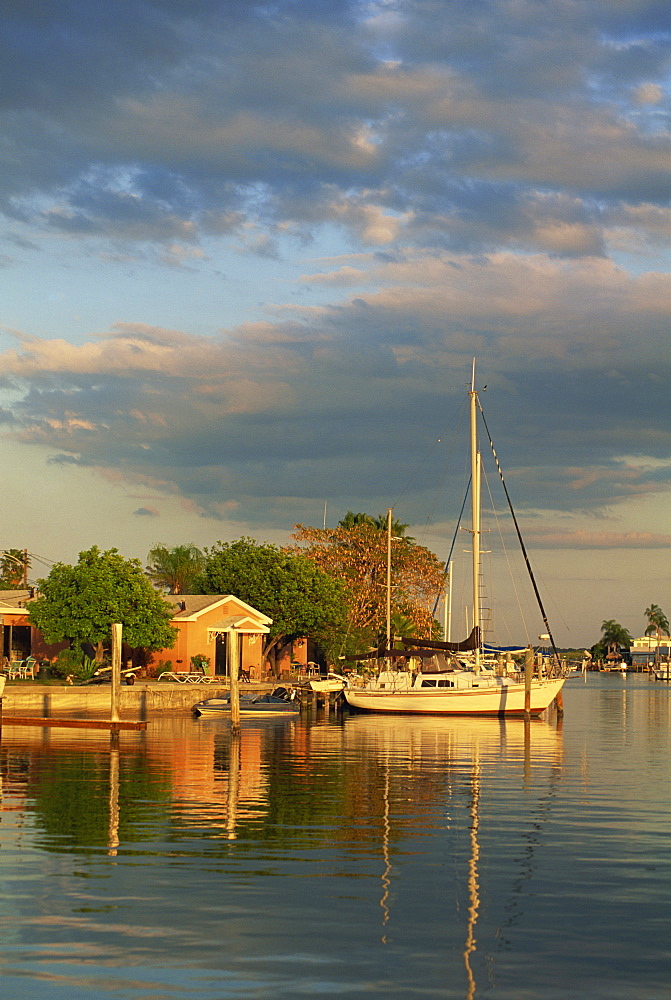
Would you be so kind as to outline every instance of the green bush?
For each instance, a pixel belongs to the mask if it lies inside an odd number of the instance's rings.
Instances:
[[[54,676],[62,678],[71,677],[80,681],[90,680],[98,669],[104,665],[74,649],[65,649],[59,653],[56,662],[52,664],[51,671]]]

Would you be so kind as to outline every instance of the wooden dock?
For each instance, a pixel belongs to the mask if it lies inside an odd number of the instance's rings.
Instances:
[[[146,721],[126,721],[98,719],[84,719],[41,717],[11,716],[0,714],[0,725],[17,726],[52,727],[107,730],[111,731],[130,730],[146,730],[147,726]]]

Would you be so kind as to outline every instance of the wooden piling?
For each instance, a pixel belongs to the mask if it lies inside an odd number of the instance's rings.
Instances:
[[[111,626],[111,667],[111,717],[112,721],[119,721],[119,710],[120,672],[122,637],[122,624],[116,623]]]
[[[524,710],[525,718],[529,718],[531,709],[531,686],[533,677],[534,659],[534,654],[533,649],[530,645],[525,651],[524,674],[525,687]]]
[[[564,713],[563,700],[563,690],[560,690],[557,695],[555,699],[555,703],[557,711],[557,714],[559,718],[563,717]]]
[[[235,734],[240,732],[240,710],[239,677],[238,663],[239,659],[239,651],[238,634],[234,628],[227,633],[227,646],[230,689],[231,732]]]

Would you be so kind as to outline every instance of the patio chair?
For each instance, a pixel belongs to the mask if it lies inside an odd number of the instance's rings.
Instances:
[[[24,662],[21,673],[22,677],[26,679],[29,677],[34,680],[36,675],[36,671],[38,667],[37,661],[35,657],[29,656]]]

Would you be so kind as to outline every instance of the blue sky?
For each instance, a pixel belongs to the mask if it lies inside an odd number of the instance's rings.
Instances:
[[[670,197],[669,115],[671,14],[667,3],[644,0],[381,0],[377,2],[72,2],[8,4],[2,26],[0,423],[5,505],[0,543],[69,562],[93,543],[144,559],[152,543],[210,543],[246,535],[283,544],[296,523],[334,522],[348,509],[382,512],[388,505],[443,557],[447,553],[464,472],[447,454],[475,355],[486,391],[483,402],[524,531],[557,613],[560,644],[594,642],[602,619],[614,617],[639,635],[651,601],[671,612],[669,263]]]

